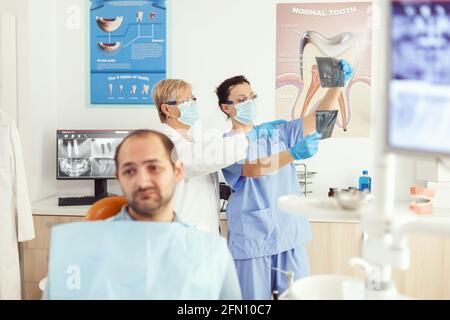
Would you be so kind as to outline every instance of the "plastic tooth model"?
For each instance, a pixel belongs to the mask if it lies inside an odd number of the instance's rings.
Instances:
[[[423,188],[414,186],[410,188],[410,194],[416,199],[410,203],[409,208],[413,211],[418,214],[429,214],[433,213],[433,206],[432,201],[435,195],[435,191],[431,189]]]
[[[101,30],[105,31],[106,32],[113,32],[120,28],[122,24],[123,20],[123,16],[119,16],[114,18],[108,18],[98,17],[97,15],[96,20],[97,24]]]

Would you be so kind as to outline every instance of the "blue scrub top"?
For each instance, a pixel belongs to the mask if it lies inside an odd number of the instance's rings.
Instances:
[[[227,183],[232,187],[233,193],[228,202],[227,209],[228,231],[228,244],[234,259],[248,259],[280,253],[302,245],[312,238],[308,219],[304,216],[285,213],[277,209],[277,199],[283,195],[300,194],[300,188],[294,164],[290,163],[271,175],[255,178],[241,176],[244,160],[222,170]],[[264,136],[249,143],[247,160],[254,160],[270,156],[287,150],[295,144],[303,139],[303,120],[296,119],[277,126],[278,130],[274,130],[271,137]],[[231,131],[225,135],[232,135]]]

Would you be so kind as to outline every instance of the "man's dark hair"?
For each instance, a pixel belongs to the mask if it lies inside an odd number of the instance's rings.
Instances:
[[[118,163],[118,158],[122,145],[128,140],[132,138],[141,138],[145,137],[149,135],[155,135],[160,138],[161,141],[173,167],[175,166],[175,161],[177,160],[177,156],[175,147],[172,141],[165,135],[157,131],[145,129],[139,129],[141,130],[136,130],[132,132],[122,140],[120,144],[116,148],[114,160],[115,160],[116,170],[120,169],[119,168]]]
[[[216,92],[218,99],[218,104],[223,113],[223,111],[221,107],[222,104],[229,104],[229,100],[228,98],[231,90],[237,85],[241,84],[246,83],[250,85],[250,83],[243,75],[239,75],[225,80],[216,88]],[[229,117],[225,112],[224,113]]]

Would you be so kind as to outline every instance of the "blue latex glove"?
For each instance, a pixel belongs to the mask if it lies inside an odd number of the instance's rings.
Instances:
[[[342,59],[338,62],[344,74],[344,82],[346,85],[348,81],[353,75],[353,70],[351,66],[346,60]]]
[[[247,133],[247,137],[249,141],[255,140],[262,137],[266,137],[271,138],[273,133],[273,130],[276,129],[276,126],[282,124],[286,123],[288,121],[284,120],[280,119],[281,120],[277,120],[270,122],[261,124],[261,125],[254,126],[252,130],[251,130]]]
[[[289,149],[290,152],[292,156],[295,160],[307,159],[313,156],[317,153],[319,141],[322,135],[319,133],[315,132],[307,136],[302,140]]]

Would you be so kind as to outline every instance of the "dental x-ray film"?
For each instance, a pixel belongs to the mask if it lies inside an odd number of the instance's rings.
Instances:
[[[322,111],[317,111],[316,114],[316,130],[317,132],[322,134],[321,140],[322,139],[326,139],[331,137],[334,129],[337,117],[338,111],[336,110],[326,110]]]
[[[321,85],[323,88],[338,87],[344,87],[345,84],[344,79],[344,75],[340,66],[337,59],[332,58],[328,57],[316,57],[317,64],[318,66]]]

